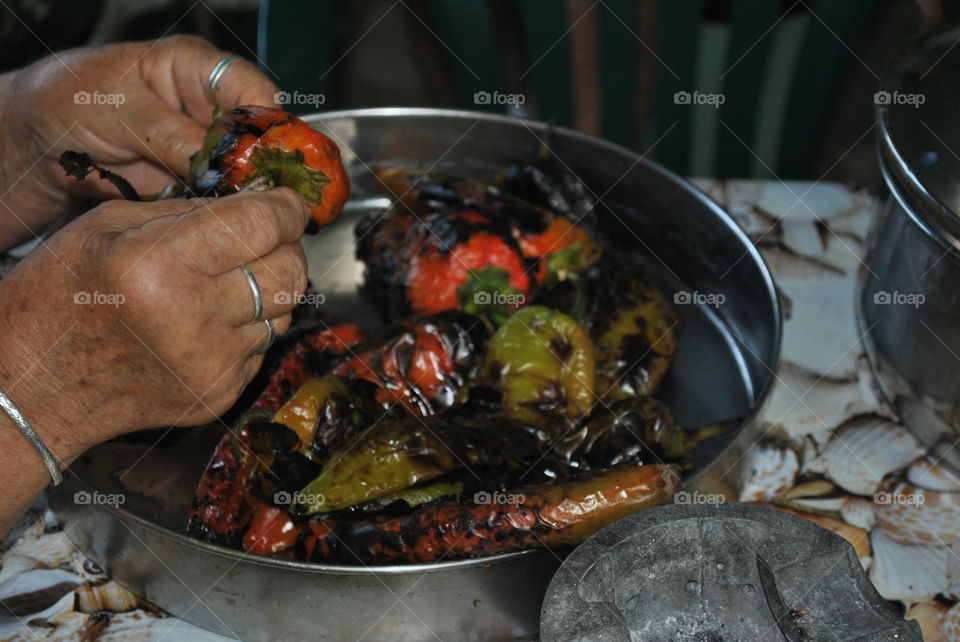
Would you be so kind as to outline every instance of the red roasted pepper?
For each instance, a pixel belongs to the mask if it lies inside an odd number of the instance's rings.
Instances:
[[[307,354],[331,356],[340,356],[368,339],[360,328],[354,324],[345,324],[330,327],[321,332],[303,339],[293,348],[285,354],[280,364],[272,374],[268,384],[252,407],[273,410],[279,409],[308,378],[326,374],[309,367]]]
[[[297,540],[303,527],[295,523],[287,511],[270,505],[266,503],[260,503],[253,515],[250,526],[243,538],[243,547],[245,551],[260,555],[268,555],[277,553],[292,547]]]
[[[369,381],[380,386],[375,399],[385,407],[399,403],[412,414],[423,416],[434,414],[437,409],[451,406],[462,386],[467,382],[484,350],[488,333],[486,326],[477,318],[461,312],[450,311],[414,320],[401,322],[388,332],[378,345],[333,368],[332,374]]]
[[[243,106],[221,115],[215,110],[214,120],[205,137],[202,149],[192,157],[188,184],[197,196],[221,196],[246,189],[268,189],[275,186],[287,186],[297,191],[308,204],[311,218],[307,231],[312,233],[335,218],[346,202],[350,189],[350,183],[342,165],[339,149],[335,143],[294,115],[282,110],[256,106]]]

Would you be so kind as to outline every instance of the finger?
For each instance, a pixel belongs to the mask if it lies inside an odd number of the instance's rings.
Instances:
[[[302,246],[296,242],[282,245],[266,256],[246,264],[258,286],[262,301],[262,319],[280,317],[292,310],[298,303],[307,286],[307,264]],[[248,323],[254,318],[255,304],[249,281],[243,271],[238,267],[218,277],[218,289],[226,294],[221,308],[229,323],[240,326]]]
[[[236,329],[239,337],[238,346],[240,354],[245,354],[255,358],[265,345],[268,338],[268,332],[265,320],[258,323],[243,326]],[[288,313],[275,319],[270,320],[274,329],[274,341],[287,332],[292,322],[292,315]]]
[[[219,275],[268,254],[281,245],[298,240],[303,234],[308,217],[306,206],[297,193],[288,188],[277,188],[264,192],[245,192],[217,199],[188,213],[178,228],[176,237],[171,241],[182,257],[207,274]]]
[[[140,227],[149,222],[162,217],[182,215],[195,209],[200,199],[166,199],[161,201],[145,202],[110,201],[94,210],[87,216],[94,222],[102,217],[107,217],[113,226],[119,225],[125,228]]]
[[[141,94],[131,98],[125,106],[124,116],[119,125],[118,130],[125,145],[147,160],[178,176],[184,176],[188,173],[190,156],[201,148],[205,132],[205,128],[189,117],[176,111],[157,101],[148,94]]]
[[[157,56],[170,64],[166,68],[167,76],[156,80],[169,83],[168,89],[174,91],[184,112],[199,124],[206,126],[210,124],[213,107],[218,104],[227,109],[250,104],[270,106],[275,104],[274,97],[279,88],[252,63],[244,59],[235,59],[219,79],[215,97],[210,96],[208,84],[210,74],[218,63],[230,54],[217,48],[209,42],[201,38],[190,36],[176,36],[162,40],[157,49]]]
[[[246,105],[276,106],[279,87],[265,75],[252,63],[244,59],[235,59],[223,74],[218,82],[214,98],[210,97],[208,92],[203,93],[207,100],[206,119],[210,120],[211,108],[214,102],[227,110]],[[209,69],[214,69],[212,64]],[[214,64],[220,60],[222,55]]]

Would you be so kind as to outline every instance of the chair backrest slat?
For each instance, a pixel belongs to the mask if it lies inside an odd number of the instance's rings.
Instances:
[[[569,28],[564,0],[518,0],[517,4],[524,31],[528,64],[521,74],[521,81],[532,87],[537,99],[538,114],[542,119],[552,121],[559,125],[570,126],[573,122],[571,65],[570,60],[570,41],[567,36]]]
[[[844,0],[844,2],[808,0],[810,7],[815,14],[808,30],[799,61],[792,76],[793,81],[780,140],[780,157],[777,170],[780,176],[793,177],[809,175],[820,149],[822,137],[813,134],[820,132],[839,89],[842,76],[840,72],[845,62],[854,61],[850,64],[862,64],[851,55],[852,43],[857,41],[862,30],[875,7],[875,0]],[[872,109],[868,103],[863,109]]]
[[[680,2],[673,0],[659,0],[659,34],[655,52],[658,59],[656,68],[654,117],[649,138],[650,145],[660,140],[651,153],[652,157],[676,171],[685,171],[689,166],[692,123],[692,109],[677,109],[674,100],[675,94],[680,91],[692,92],[695,67],[700,44],[698,37],[703,15],[703,0],[687,0]],[[655,55],[644,50],[645,55]]]
[[[760,80],[770,71],[769,52],[775,37],[782,6],[780,2],[768,0],[736,0],[731,17],[726,60],[721,77],[724,102],[720,109],[716,162],[713,175],[719,177],[748,176],[754,163],[754,147],[756,143],[757,117],[763,84]]]
[[[604,0],[603,4],[596,6],[599,13],[600,68],[601,135],[609,140],[628,147],[636,147],[638,142],[638,113],[636,106],[640,98],[638,90],[638,70],[642,46],[638,40],[640,26],[637,0]]]

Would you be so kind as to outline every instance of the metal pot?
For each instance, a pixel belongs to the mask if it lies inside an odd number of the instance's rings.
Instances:
[[[692,427],[742,417],[736,430],[704,442],[694,453],[696,469],[689,482],[717,493],[737,487],[743,451],[757,438],[756,412],[771,386],[780,346],[780,312],[769,272],[751,242],[723,210],[687,182],[630,151],[569,130],[549,130],[545,124],[477,113],[419,109],[374,109],[316,115],[306,120],[340,144],[354,187],[348,208],[336,223],[304,241],[312,280],[336,318],[361,321],[376,318],[357,293],[364,267],[353,257],[353,228],[358,219],[389,204],[379,194],[369,167],[375,165],[435,166],[486,180],[507,163],[533,159],[547,137],[553,150],[604,202],[600,215],[606,236],[625,250],[644,254],[667,296],[673,294],[683,326],[677,359],[659,395],[672,409],[681,425]],[[66,522],[67,535],[121,584],[175,615],[212,630],[250,640],[301,639],[500,639],[536,634],[543,593],[564,551],[531,551],[434,564],[368,568],[300,563],[256,556],[196,541],[182,534],[193,489],[220,431],[193,430],[171,443],[123,439],[98,446],[76,461],[67,484],[53,491],[51,505]],[[80,506],[73,495],[83,489],[122,494],[123,506]],[[693,305],[699,292],[716,305]]]
[[[960,451],[952,448],[958,437],[958,404],[960,400],[960,217],[960,126],[956,114],[960,101],[960,49],[954,48],[960,38],[960,29],[944,29],[907,45],[892,61],[875,98],[879,130],[877,144],[879,160],[889,194],[868,245],[859,294],[859,318],[866,341],[866,349],[885,394],[911,428],[950,465],[960,471]]]

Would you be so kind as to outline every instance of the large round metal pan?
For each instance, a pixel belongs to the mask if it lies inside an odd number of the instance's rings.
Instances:
[[[355,186],[350,203],[340,221],[304,241],[313,282],[333,318],[367,321],[376,318],[357,294],[363,271],[353,254],[353,229],[358,219],[388,205],[375,188],[371,167],[406,165],[452,171],[487,180],[506,163],[533,160],[544,143],[600,198],[603,233],[622,251],[640,254],[682,318],[679,355],[659,395],[672,409],[681,424],[690,427],[741,417],[738,429],[702,444],[695,453],[696,470],[687,483],[712,492],[730,492],[738,483],[742,453],[756,439],[754,417],[769,388],[779,351],[781,316],[770,274],[749,240],[722,209],[686,181],[633,152],[586,135],[534,122],[478,113],[424,109],[391,108],[327,113],[306,119],[339,143]],[[94,448],[75,463],[66,483],[51,494],[52,505],[65,522],[69,538],[122,584],[151,602],[197,625],[247,640],[308,639],[502,639],[537,633],[539,607],[548,582],[564,551],[533,551],[427,565],[368,568],[309,564],[258,557],[196,541],[182,534],[192,491],[220,431],[195,429],[173,443],[119,440]],[[88,505],[74,500],[79,490],[122,495],[122,506]]]

